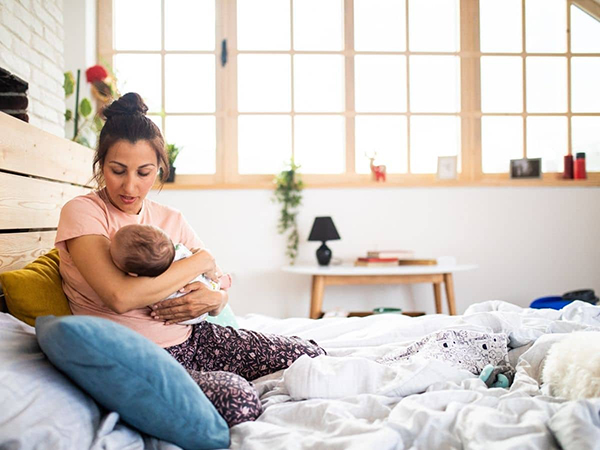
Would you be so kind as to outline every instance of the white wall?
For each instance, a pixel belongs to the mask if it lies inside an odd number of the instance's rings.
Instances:
[[[29,83],[28,97],[29,101],[28,115],[30,123],[58,136],[64,136],[64,118],[65,104],[63,90],[64,44],[63,17],[63,0],[1,0],[0,5],[0,66],[16,75]]]
[[[71,71],[76,79],[78,69],[81,69],[80,80],[80,98],[86,97],[91,99],[90,85],[86,82],[85,73],[86,69],[97,64],[96,13],[97,4],[96,0],[64,0],[64,23],[69,25],[65,28],[65,46],[64,71]],[[70,139],[74,134],[74,127],[72,121],[65,125],[65,136]],[[75,101],[75,93],[66,102],[68,108],[74,111]]]
[[[457,257],[459,263],[476,263],[478,270],[454,274],[458,311],[463,312],[470,303],[491,299],[502,299],[525,307],[535,298],[548,295],[559,295],[570,290],[589,288],[600,291],[600,188],[374,188],[370,189],[306,189],[299,219],[301,240],[299,262],[315,262],[314,252],[320,243],[306,241],[314,216],[331,215],[342,239],[328,243],[335,257],[351,260],[373,248],[413,249],[418,255],[432,257],[448,255]],[[309,315],[310,277],[282,273],[279,268],[286,264],[284,238],[276,233],[278,206],[270,202],[271,190],[206,190],[196,191],[164,190],[151,193],[151,198],[182,210],[224,269],[233,272],[234,282],[230,297],[233,308],[240,314],[256,312],[282,317]],[[409,310],[434,311],[433,290],[431,285],[420,284],[411,286],[335,286],[326,288],[324,310],[340,307],[353,311],[364,311],[379,306],[399,306]]]

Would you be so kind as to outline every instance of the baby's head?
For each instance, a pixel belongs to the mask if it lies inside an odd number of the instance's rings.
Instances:
[[[110,244],[110,254],[116,266],[123,271],[132,275],[156,277],[166,271],[173,261],[175,256],[174,245],[168,236],[159,228],[149,225],[140,225],[135,224],[122,227],[115,234]]]

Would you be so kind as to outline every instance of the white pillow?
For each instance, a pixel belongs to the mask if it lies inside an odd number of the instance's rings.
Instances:
[[[0,404],[0,448],[17,448],[21,450],[39,448],[66,449],[85,449],[90,448],[100,421],[100,410],[93,400],[50,364],[38,345],[35,336],[35,329],[6,313],[0,313]]]

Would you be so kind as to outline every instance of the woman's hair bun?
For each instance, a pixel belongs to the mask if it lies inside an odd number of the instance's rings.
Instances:
[[[138,114],[145,115],[148,110],[148,108],[139,94],[131,92],[124,95],[117,100],[113,102],[102,111],[107,120],[114,116],[127,115],[133,115]]]

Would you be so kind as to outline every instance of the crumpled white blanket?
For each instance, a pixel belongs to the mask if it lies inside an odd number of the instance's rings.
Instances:
[[[516,449],[595,448],[600,440],[600,399],[572,402],[550,397],[540,380],[545,355],[552,344],[564,337],[566,333],[579,330],[600,330],[600,307],[576,301],[560,311],[524,309],[501,301],[490,301],[471,306],[462,316],[436,315],[412,318],[396,315],[383,315],[352,319],[330,319],[315,321],[304,319],[276,319],[250,315],[241,321],[241,326],[268,332],[296,335],[316,341],[327,350],[329,356],[313,359],[302,357],[286,370],[254,381],[266,411],[256,422],[241,424],[232,429],[232,448],[251,449],[277,448],[296,449],[376,449],[491,448]],[[509,337],[509,359],[517,370],[511,389],[489,388],[476,376],[438,361],[411,358],[410,365],[398,369],[379,365],[374,361],[400,346],[407,346],[431,333],[443,329],[463,329],[491,333],[506,333]]]
[[[457,368],[443,361],[415,357],[401,365],[388,366],[359,357],[343,357],[321,356],[314,359],[304,355],[292,364],[283,374],[283,383],[290,397],[295,400],[315,398],[340,398],[363,394],[374,394],[395,397],[403,397],[425,391],[428,387],[437,382],[454,381],[458,383],[473,376],[469,371]]]

